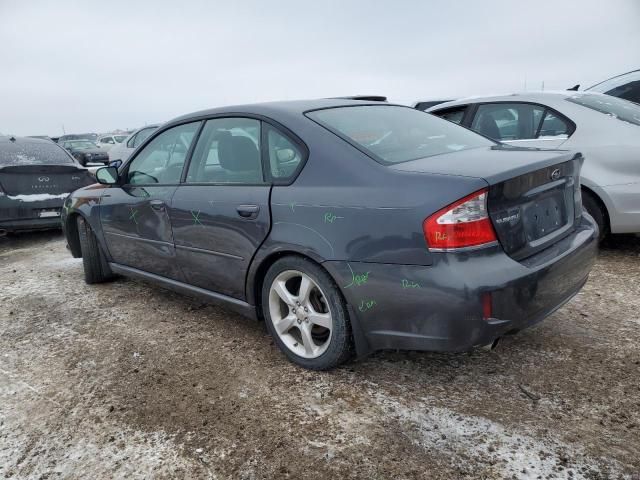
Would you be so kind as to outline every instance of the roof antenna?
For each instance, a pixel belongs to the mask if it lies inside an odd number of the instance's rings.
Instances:
[[[580,84],[576,84],[576,85],[572,87],[567,89],[569,91],[578,91],[580,86]]]

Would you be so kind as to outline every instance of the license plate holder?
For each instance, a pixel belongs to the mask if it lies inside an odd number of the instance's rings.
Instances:
[[[53,218],[60,217],[61,213],[59,209],[50,209],[46,210],[40,210],[38,214],[39,218]]]

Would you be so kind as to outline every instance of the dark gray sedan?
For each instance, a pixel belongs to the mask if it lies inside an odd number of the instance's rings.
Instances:
[[[264,319],[279,348],[294,362],[310,369],[326,369],[378,349],[461,351],[487,344],[542,320],[574,296],[585,283],[597,253],[597,228],[581,206],[579,174],[582,161],[581,154],[549,150],[545,151],[504,146],[444,120],[407,107],[375,102],[329,99],[240,106],[208,110],[184,116],[163,125],[138,148],[121,168],[105,167],[96,172],[101,185],[78,190],[67,199],[62,221],[72,255],[83,258],[87,283],[106,281],[116,274],[137,277],[232,308],[253,318]]]

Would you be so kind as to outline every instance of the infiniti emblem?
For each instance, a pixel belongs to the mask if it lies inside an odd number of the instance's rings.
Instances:
[[[45,176],[41,176],[43,177],[39,177],[38,180],[40,182],[49,182],[50,180],[50,178]]]
[[[551,172],[550,177],[553,180],[557,180],[560,176],[561,174],[560,169],[555,169]]]

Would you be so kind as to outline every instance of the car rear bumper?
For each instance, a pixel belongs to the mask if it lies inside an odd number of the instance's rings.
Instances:
[[[580,225],[572,234],[545,250],[521,262],[517,262],[506,255],[500,246],[462,253],[442,253],[435,256],[434,264],[430,266],[400,265],[333,261],[324,263],[341,288],[350,308],[358,353],[383,349],[396,349],[446,351],[465,351],[475,347],[489,344],[502,335],[515,332],[541,321],[572,298],[584,285],[597,255],[597,230],[591,218],[585,215]],[[490,294],[491,314],[484,319],[483,298]]]
[[[5,196],[0,198],[0,229],[9,232],[28,230],[48,229],[61,227],[61,214],[64,198],[55,198],[37,201],[26,201],[11,199]],[[56,213],[56,216],[46,216]]]

